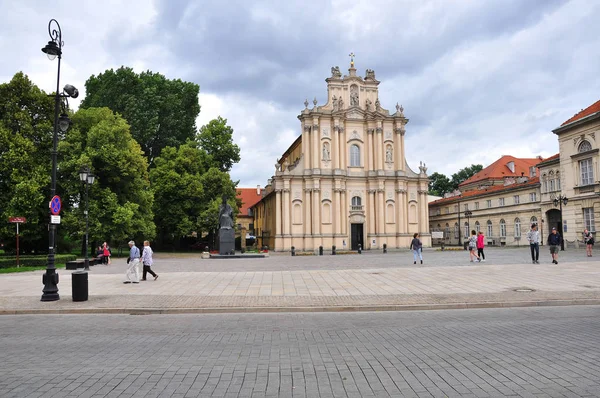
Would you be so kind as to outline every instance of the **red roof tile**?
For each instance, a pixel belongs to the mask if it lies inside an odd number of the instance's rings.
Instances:
[[[535,177],[530,179],[525,183],[516,183],[508,185],[496,185],[488,187],[484,189],[476,189],[463,192],[460,195],[447,198],[438,199],[438,200],[430,202],[429,205],[434,205],[455,201],[458,199],[462,200],[463,199],[473,197],[480,195],[498,192],[504,190],[508,190],[517,189],[534,185],[539,183],[539,177]]]
[[[573,122],[581,119],[587,116],[591,115],[595,113],[600,112],[600,100],[599,100],[587,108],[582,110],[569,119],[560,125],[563,126]]]
[[[262,199],[262,189],[258,188],[236,188],[237,196],[241,198],[242,202],[242,207],[241,205],[239,216],[248,216],[248,209],[254,205]],[[256,192],[260,189],[260,193]]]
[[[458,187],[470,184],[475,182],[487,180],[501,180],[507,177],[513,176],[514,177],[518,177],[522,175],[529,176],[530,172],[530,167],[534,166],[544,159],[540,158],[517,158],[509,155],[505,155],[490,165],[463,182]],[[514,173],[508,166],[509,162],[514,162]]]
[[[555,154],[545,159],[541,160],[538,164],[539,166],[539,164],[554,160],[560,158],[560,153]]]

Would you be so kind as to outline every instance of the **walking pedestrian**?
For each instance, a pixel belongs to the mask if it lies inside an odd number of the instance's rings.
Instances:
[[[532,224],[531,227],[526,236],[530,246],[531,255],[532,259],[532,263],[539,264],[539,251],[540,235],[538,229],[537,224]]]
[[[559,247],[562,241],[562,237],[558,233],[555,227],[553,227],[551,233],[548,237],[547,242],[550,248],[550,252],[552,257],[552,263],[554,264],[558,264],[558,255]]]
[[[474,262],[475,258],[477,262],[481,262],[481,259],[477,253],[476,254],[477,244],[477,240],[478,240],[476,231],[472,229],[468,244],[470,257],[470,262]]]
[[[583,238],[586,245],[586,253],[588,257],[592,257],[592,251],[594,243],[594,239],[593,234],[586,229],[585,229],[583,233]]]
[[[479,231],[478,235],[477,236],[477,253],[480,258],[482,262],[485,262],[484,246],[485,246],[485,237],[482,231]]]
[[[142,281],[146,281],[146,276],[149,272],[154,278],[155,281],[159,276],[150,268],[153,264],[153,252],[150,246],[150,241],[144,241],[144,246],[142,254],[143,273],[142,277]]]
[[[107,242],[104,242],[102,246],[103,252],[103,264],[106,265],[110,264],[110,250],[108,245]]]
[[[139,273],[139,265],[140,253],[139,249],[135,246],[135,242],[132,240],[128,242],[130,249],[130,254],[127,261],[128,265],[126,276],[125,284],[132,283],[139,283],[140,278]]]
[[[412,264],[416,264],[417,258],[418,256],[420,260],[420,264],[423,264],[422,251],[422,243],[420,239],[419,240],[419,235],[418,233],[414,233],[413,238],[410,245],[410,249],[412,249],[413,253],[414,263]]]

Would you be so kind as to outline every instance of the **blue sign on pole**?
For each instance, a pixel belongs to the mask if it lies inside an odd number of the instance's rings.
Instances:
[[[55,195],[51,200],[50,202],[50,206],[51,214],[53,215],[57,215],[60,213],[62,205],[61,200],[59,196]]]

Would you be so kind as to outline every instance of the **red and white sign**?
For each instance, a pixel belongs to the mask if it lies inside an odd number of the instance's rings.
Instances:
[[[24,217],[9,217],[9,222],[12,223],[26,223],[26,218]]]

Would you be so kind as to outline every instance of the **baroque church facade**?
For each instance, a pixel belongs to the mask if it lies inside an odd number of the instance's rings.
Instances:
[[[318,106],[315,98],[312,109],[305,100],[305,108],[298,117],[302,133],[277,161],[275,174],[264,189],[262,199],[253,207],[254,231],[260,245],[277,251],[298,250],[311,251],[323,246],[327,251],[334,245],[338,250],[374,249],[379,249],[385,244],[390,248],[408,248],[414,233],[419,233],[425,247],[430,245],[427,195],[428,183],[425,164],[421,164],[417,173],[406,164],[404,138],[408,121],[398,103],[394,113],[382,108],[378,93],[378,81],[373,70],[367,69],[364,77],[358,76],[352,61],[347,75],[343,76],[338,67],[332,67],[330,77],[326,79],[328,100],[324,106]]]

